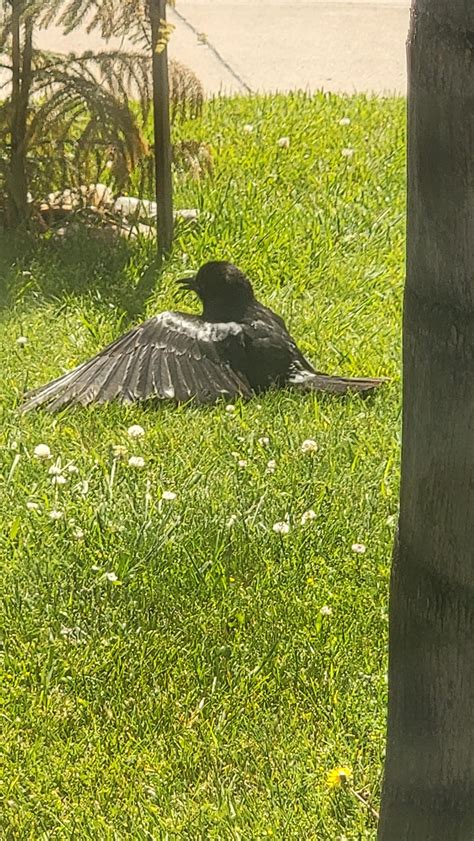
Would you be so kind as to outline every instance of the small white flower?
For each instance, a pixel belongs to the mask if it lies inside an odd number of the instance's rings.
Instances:
[[[63,485],[67,483],[67,478],[60,474],[58,475],[54,475],[52,479],[52,484],[55,485]]]
[[[38,511],[40,510],[40,506],[37,502],[31,501],[26,502],[26,507],[28,511]]]
[[[248,464],[247,460],[243,459],[239,459],[238,462],[238,466],[241,468],[246,468]]]
[[[307,439],[302,442],[301,449],[302,453],[306,454],[309,453],[315,453],[318,449],[318,445],[316,441],[312,439]]]
[[[282,137],[280,137],[277,141],[277,146],[280,148],[289,148],[290,144],[290,138],[286,136]]]
[[[113,583],[119,581],[118,577],[115,572],[111,571],[112,572],[107,572],[105,573],[105,577],[108,581]]]
[[[270,474],[272,474],[276,471],[277,463],[275,459],[270,459],[267,463],[266,472]]]
[[[332,613],[332,608],[326,605],[324,605],[320,610],[320,614],[323,616],[330,616]]]
[[[233,514],[227,519],[226,523],[226,527],[228,528],[232,528],[238,520],[238,516],[235,514]]]
[[[84,532],[81,528],[77,528],[73,530],[73,535],[75,539],[79,540],[83,540],[84,538]]]
[[[38,444],[34,449],[34,456],[39,459],[44,460],[51,458],[51,451],[49,447],[45,444]]]
[[[289,533],[290,529],[289,523],[285,521],[281,521],[273,524],[272,528],[274,532],[280,534],[284,535]]]
[[[49,475],[53,476],[57,476],[61,474],[61,468],[59,465],[55,464],[50,467],[48,471]]]
[[[347,147],[349,148],[343,148],[341,151],[341,155],[346,158],[352,158],[354,154],[355,150],[352,148]]]
[[[254,131],[254,127],[253,124],[244,124],[243,127],[243,131],[246,133],[251,133]]]
[[[366,547],[364,544],[360,543],[353,543],[351,547],[352,551],[356,553],[363,554],[366,552]]]
[[[131,456],[128,460],[128,465],[131,467],[138,468],[142,468],[145,466],[145,462],[143,458],[139,456]]]
[[[174,492],[165,490],[162,494],[162,499],[168,501],[172,501],[176,499],[178,495]]]
[[[268,447],[270,443],[270,442],[269,438],[265,436],[266,437],[262,437],[258,438],[258,444],[263,447]]]
[[[229,404],[225,406],[225,411],[229,413],[234,413],[236,409],[234,405],[233,404]]]
[[[114,457],[119,458],[125,458],[127,454],[127,448],[123,445],[118,444],[116,445],[112,445],[112,452]]]
[[[304,512],[301,518],[301,524],[304,525],[309,522],[314,520],[317,516],[316,512],[314,510],[310,509],[310,510]]]
[[[73,464],[69,464],[67,469],[70,474],[75,474],[79,473],[79,470],[77,466]]]
[[[25,346],[28,342],[28,338],[25,336],[19,336],[16,340],[16,344],[20,346]]]
[[[91,570],[95,572],[99,572],[101,571],[101,567],[97,565],[92,565],[91,568]]]
[[[344,117],[339,120],[339,125],[343,126],[347,126],[351,124],[351,119],[347,117]]]
[[[55,521],[60,520],[64,516],[63,512],[54,509],[48,513],[51,520]]]
[[[137,424],[130,426],[127,431],[128,436],[131,438],[139,438],[144,436],[145,435],[145,431],[143,427]]]

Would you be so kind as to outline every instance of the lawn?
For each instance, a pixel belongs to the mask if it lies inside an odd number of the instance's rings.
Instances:
[[[206,105],[203,117],[179,128],[181,135],[211,143],[215,170],[198,181],[178,179],[175,205],[201,209],[198,224],[179,226],[173,256],[158,273],[150,244],[104,246],[79,236],[68,243],[0,243],[1,458],[0,621],[3,643],[1,688],[3,749],[1,837],[7,839],[143,839],[329,841],[376,839],[376,820],[351,789],[377,808],[383,759],[386,692],[387,602],[390,557],[397,506],[400,414],[400,322],[404,242],[404,100],[295,95],[214,100]],[[42,383],[90,355],[130,325],[161,309],[178,307],[173,280],[208,259],[230,259],[250,275],[260,298],[283,316],[305,353],[323,370],[348,375],[388,375],[393,381],[373,398],[325,399],[286,392],[270,394],[228,409],[99,407],[52,416],[39,412],[21,416],[17,407],[24,389]],[[326,775],[337,766],[349,766],[353,775],[347,786],[331,787]],[[51,459],[36,458],[34,448],[41,443],[50,447]],[[131,439],[126,430],[138,423],[144,436]],[[129,456],[141,456],[143,467],[128,465]],[[303,452],[306,439],[315,440],[318,449]],[[288,149],[277,144],[282,136],[291,139]],[[284,534],[272,526],[285,522]]]

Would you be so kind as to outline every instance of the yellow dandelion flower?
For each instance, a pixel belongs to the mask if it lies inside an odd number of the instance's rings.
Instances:
[[[352,776],[351,768],[344,766],[339,766],[327,772],[326,779],[327,787],[335,789],[344,786],[351,780]]]

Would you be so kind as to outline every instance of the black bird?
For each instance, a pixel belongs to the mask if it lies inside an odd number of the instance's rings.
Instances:
[[[343,394],[347,392],[368,393],[381,384],[383,379],[349,379],[317,372],[300,351],[281,318],[256,300],[250,281],[237,267],[227,262],[209,262],[202,266],[195,276],[178,281],[185,290],[196,292],[203,305],[202,316],[176,312],[163,312],[129,331],[92,358],[48,384],[27,393],[23,412],[41,406],[53,412],[69,405],[85,405],[115,400],[128,403],[154,398],[182,403],[193,399],[199,404],[213,403],[220,398],[247,398],[271,388],[296,388],[300,390]]]

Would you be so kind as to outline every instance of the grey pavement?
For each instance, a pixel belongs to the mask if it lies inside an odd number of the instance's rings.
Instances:
[[[404,93],[406,88],[405,43],[408,29],[410,0],[287,0],[177,0],[175,9],[168,8],[168,20],[176,26],[169,43],[169,54],[191,67],[202,81],[207,94],[286,91],[297,89],[345,92]],[[63,52],[106,49],[97,32],[88,34],[84,28],[66,37],[55,27],[39,32],[37,46]],[[127,42],[114,39],[108,45],[128,47]]]

